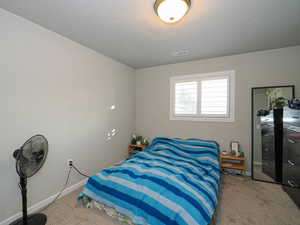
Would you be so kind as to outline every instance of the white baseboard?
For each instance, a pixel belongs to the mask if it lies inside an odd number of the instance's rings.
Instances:
[[[45,207],[55,199],[58,193],[55,194],[46,199],[39,202],[28,208],[28,213],[30,214],[36,212],[37,212]],[[59,198],[61,198],[66,195],[78,189],[86,184],[87,180],[86,178],[78,183],[75,184],[69,187],[64,190]],[[0,221],[0,225],[8,225],[22,216],[22,213],[20,212],[12,216],[1,222]]]

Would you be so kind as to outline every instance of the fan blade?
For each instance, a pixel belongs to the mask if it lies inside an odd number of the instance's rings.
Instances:
[[[48,151],[48,142],[46,138],[44,136],[40,135],[35,135],[25,142],[24,144],[19,151],[19,153],[14,154],[18,157],[16,166],[18,174],[24,176],[28,178],[34,175],[43,165],[46,159]]]

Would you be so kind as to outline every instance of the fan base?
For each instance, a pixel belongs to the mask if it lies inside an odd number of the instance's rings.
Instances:
[[[28,216],[28,225],[45,225],[47,220],[47,219],[46,215],[42,214],[33,214]],[[21,218],[17,220],[10,224],[11,225],[23,225],[23,218]]]

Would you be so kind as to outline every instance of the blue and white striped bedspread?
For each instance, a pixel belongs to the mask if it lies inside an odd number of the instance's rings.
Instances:
[[[218,159],[219,155],[219,148],[217,143],[213,141],[194,139],[189,139],[185,140],[181,139],[155,138],[149,148],[114,167],[106,169],[95,175],[90,177],[83,191],[83,195],[85,195],[116,210],[132,219],[133,223],[139,225],[143,224],[156,225],[170,224],[187,225],[205,225],[209,224],[215,211],[217,204],[219,191],[220,173],[220,168]]]

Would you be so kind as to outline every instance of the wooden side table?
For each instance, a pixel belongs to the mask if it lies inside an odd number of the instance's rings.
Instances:
[[[142,151],[147,147],[149,146],[145,145],[142,144],[140,145],[134,144],[129,144],[128,149],[128,155],[131,156],[136,154],[139,153],[139,152],[134,149],[136,149],[140,151]]]
[[[221,154],[220,156],[221,162],[221,168],[224,169],[231,169],[240,170],[241,172],[241,174],[245,175],[246,168],[245,164],[246,158],[244,157],[238,157],[229,155],[225,155]]]

